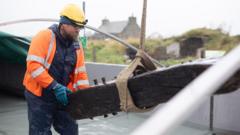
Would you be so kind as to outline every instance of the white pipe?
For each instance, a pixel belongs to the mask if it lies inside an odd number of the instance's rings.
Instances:
[[[131,135],[164,135],[175,128],[176,126],[180,124],[195,110],[212,94],[236,72],[240,67],[240,44],[238,47],[229,53],[215,64],[203,73],[191,83],[175,96],[167,103],[166,103],[164,107],[159,109],[147,120],[135,130]]]
[[[125,46],[132,49],[132,50],[137,52],[137,48],[130,44],[117,37],[112,34],[105,32],[96,28],[92,27],[88,25],[85,25],[85,27],[89,29],[105,35],[111,38]],[[0,23],[0,27],[3,26],[14,24],[20,23],[33,22],[37,22],[41,21],[46,22],[57,22],[60,20],[48,18],[34,18],[32,19],[28,19],[18,20],[6,22],[2,22]],[[147,54],[146,54],[155,64],[161,67],[165,67],[163,65],[158,62],[158,61]]]

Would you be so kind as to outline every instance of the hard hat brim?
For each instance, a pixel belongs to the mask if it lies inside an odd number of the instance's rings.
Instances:
[[[87,19],[83,22],[78,22],[69,18],[68,18],[72,23],[79,26],[83,26],[87,24],[88,20]]]

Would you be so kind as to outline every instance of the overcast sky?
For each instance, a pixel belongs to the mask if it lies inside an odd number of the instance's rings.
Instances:
[[[165,37],[176,35],[179,35],[191,29],[201,27],[216,28],[221,27],[226,31],[233,35],[240,34],[240,0],[148,0],[147,21],[147,35],[151,35],[153,33],[159,33]],[[2,22],[30,18],[53,18],[58,19],[60,10],[68,3],[82,4],[82,0],[1,0],[0,9],[0,23]],[[136,15],[138,24],[140,25],[143,0],[85,0],[86,4],[86,15],[89,21],[88,24],[94,27],[99,27],[103,18],[107,17],[111,21],[116,21],[127,20],[129,16]],[[39,30],[47,27],[52,23],[30,23],[22,24],[0,27],[0,30],[7,31],[21,36],[24,35],[30,36],[35,34]]]

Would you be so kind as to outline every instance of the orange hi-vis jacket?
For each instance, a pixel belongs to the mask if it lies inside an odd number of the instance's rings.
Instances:
[[[48,71],[50,67],[54,57],[56,50],[56,41],[55,34],[50,29],[46,29],[46,30],[41,31],[33,38],[28,52],[27,61],[27,67],[23,82],[23,84],[26,88],[28,90],[37,96],[41,96],[43,88],[47,88],[54,80],[49,74]],[[76,65],[74,71],[70,76],[70,81],[67,87],[74,92],[74,91],[85,88],[89,87],[89,83],[84,62],[84,54],[83,49],[81,46],[80,48],[76,50],[77,58]]]

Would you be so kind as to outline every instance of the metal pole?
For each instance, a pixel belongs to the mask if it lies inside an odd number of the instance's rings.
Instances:
[[[86,18],[86,12],[85,7],[86,9],[86,5],[85,1],[82,2],[83,10],[85,16]],[[83,30],[83,36],[85,37],[86,36],[85,33],[85,27]]]
[[[86,15],[85,5],[86,7],[85,1],[82,2],[83,10],[84,14]]]
[[[216,135],[215,134],[213,130],[214,115],[214,96],[213,94],[210,98],[210,109],[209,122],[209,130],[210,130],[212,135]]]
[[[188,85],[175,96],[171,100],[165,104],[163,108],[158,109],[152,117],[151,117],[133,132],[131,135],[163,135],[167,134],[171,130],[173,130],[176,126],[180,124],[194,111],[208,98],[223,84],[240,69],[240,44],[238,47],[232,51],[212,66],[208,69],[192,82]]]

